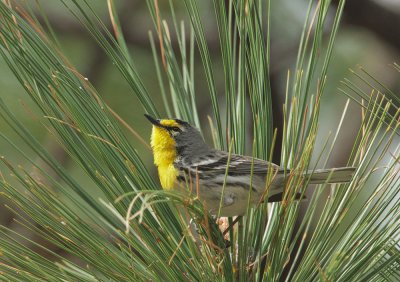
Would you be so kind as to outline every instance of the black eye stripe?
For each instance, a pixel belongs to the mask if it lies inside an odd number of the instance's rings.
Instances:
[[[182,130],[178,127],[174,126],[172,127],[168,127],[168,131],[169,130],[177,132],[181,132]]]

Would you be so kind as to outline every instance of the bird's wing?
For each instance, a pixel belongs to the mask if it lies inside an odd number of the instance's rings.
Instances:
[[[196,170],[199,172],[211,172],[221,174],[225,174],[228,165],[229,165],[228,172],[229,175],[257,174],[267,174],[271,167],[274,171],[282,169],[277,165],[260,159],[254,158],[247,156],[238,155],[234,154],[229,155],[227,152],[220,151],[216,151],[213,158],[204,159],[197,164],[192,164],[192,170]]]

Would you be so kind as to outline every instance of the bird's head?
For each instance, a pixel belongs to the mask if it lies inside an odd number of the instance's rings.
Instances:
[[[148,120],[153,124],[151,139],[151,146],[153,150],[154,158],[154,162],[157,166],[171,164],[179,157],[181,158],[185,158],[189,156],[194,157],[206,150],[208,150],[208,146],[205,143],[199,131],[195,127],[191,126],[188,122],[177,119],[156,119],[148,115],[145,115]]]

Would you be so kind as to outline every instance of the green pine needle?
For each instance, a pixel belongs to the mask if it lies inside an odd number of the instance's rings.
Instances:
[[[218,95],[214,71],[197,0],[183,0],[189,22],[178,20],[170,0],[172,22],[167,24],[158,8],[158,0],[148,0],[147,4],[155,27],[150,39],[164,109],[157,109],[134,64],[124,37],[114,1],[107,1],[113,31],[109,31],[88,1],[58,0],[76,18],[114,64],[139,100],[144,112],[157,116],[161,112],[183,118],[200,128],[200,122],[196,102],[195,84],[200,82],[194,75],[195,54],[199,53],[213,113],[210,124],[216,147],[228,149],[235,153],[245,153],[247,143],[253,143],[253,156],[271,161],[277,133],[283,136],[281,164],[287,171],[288,180],[282,203],[272,204],[261,203],[250,210],[226,236],[231,241],[228,248],[220,228],[199,198],[162,190],[143,163],[142,157],[129,142],[122,129],[125,124],[104,102],[93,85],[74,68],[62,52],[54,31],[42,10],[46,28],[42,27],[30,8],[22,5],[15,11],[5,1],[0,3],[0,53],[28,96],[38,107],[41,113],[40,121],[92,182],[96,193],[92,194],[63,167],[1,101],[0,116],[37,157],[54,170],[56,176],[49,174],[5,133],[0,132],[0,137],[11,145],[38,174],[1,156],[0,194],[13,203],[8,208],[16,213],[16,222],[42,239],[46,244],[38,243],[0,225],[0,276],[9,281],[322,281],[395,281],[400,279],[400,175],[399,171],[400,149],[398,145],[400,107],[398,97],[364,69],[351,73],[356,79],[344,79],[342,92],[360,105],[362,121],[347,164],[357,168],[354,178],[349,184],[319,185],[314,189],[305,213],[300,215],[300,202],[294,200],[298,193],[305,194],[309,180],[298,176],[304,171],[313,169],[311,158],[316,156],[318,166],[325,166],[334,147],[347,111],[347,102],[335,134],[326,139],[321,153],[315,147],[320,111],[321,97],[324,93],[333,49],[345,1],[339,1],[338,7],[332,7],[329,1],[310,2],[300,42],[295,69],[288,71],[282,134],[273,129],[270,80],[270,16],[273,11],[270,1],[252,0],[213,1],[221,52],[225,95]],[[171,33],[178,39],[178,50],[171,46]],[[333,24],[327,24],[328,11],[335,12]],[[63,256],[46,246],[54,246],[67,255]],[[331,195],[326,199],[321,196],[327,188]],[[269,184],[274,176],[272,170],[266,179]],[[226,106],[223,112],[219,102],[224,99]],[[371,93],[364,93],[365,84],[371,89]],[[24,246],[28,241],[36,250]],[[394,63],[394,69],[399,71],[399,65]]]

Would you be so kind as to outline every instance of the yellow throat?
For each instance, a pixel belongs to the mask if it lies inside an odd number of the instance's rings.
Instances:
[[[158,172],[160,181],[162,188],[168,190],[173,188],[175,180],[178,175],[178,171],[173,164],[177,156],[175,139],[173,139],[165,128],[160,127],[153,125],[151,139],[151,145],[153,152],[154,159],[154,163],[158,168]],[[180,125],[174,120],[161,120],[159,124],[166,126],[173,126],[180,127]]]

